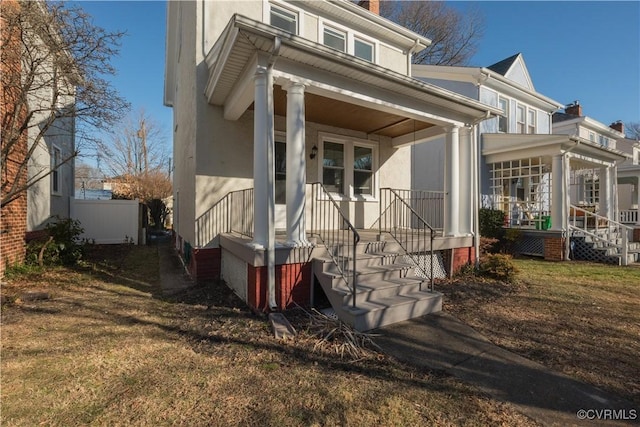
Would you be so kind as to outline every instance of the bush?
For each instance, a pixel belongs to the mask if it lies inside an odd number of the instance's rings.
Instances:
[[[84,252],[84,246],[79,237],[83,233],[84,229],[80,226],[80,222],[69,218],[63,219],[56,217],[56,221],[47,225],[46,229],[49,238],[30,242],[27,248],[27,263],[33,264],[54,265],[73,265],[82,259]]]
[[[505,215],[503,211],[493,209],[481,208],[479,211],[479,220],[480,236],[486,237],[500,239],[503,233],[503,228]]]
[[[515,279],[518,271],[510,255],[502,254],[488,254],[481,260],[479,269],[482,274],[505,282],[512,283]]]

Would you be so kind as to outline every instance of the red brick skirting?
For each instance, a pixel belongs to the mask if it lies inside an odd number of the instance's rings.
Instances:
[[[466,247],[462,248],[456,248],[452,249],[452,263],[451,270],[450,274],[452,275],[456,273],[463,267],[469,264],[475,263],[475,247]]]
[[[292,308],[297,304],[302,306],[306,306],[310,305],[312,268],[310,262],[308,263],[285,264],[275,266],[275,279],[276,303],[279,309],[287,309]],[[252,309],[263,312],[268,310],[267,291],[268,287],[267,266],[257,267],[247,265],[247,277],[248,281],[247,292],[247,302]]]
[[[561,237],[544,237],[544,259],[552,261],[561,261],[565,260],[565,239]]]
[[[200,249],[192,249],[191,251],[188,268],[191,275],[196,281],[203,280],[219,280],[221,271],[221,248],[202,248]]]

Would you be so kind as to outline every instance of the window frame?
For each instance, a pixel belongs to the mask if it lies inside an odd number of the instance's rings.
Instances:
[[[352,29],[320,17],[318,24],[318,42],[324,46],[331,47],[324,44],[324,31],[326,27],[334,31],[344,33],[346,37],[345,50],[342,52],[358,58],[364,61],[376,64],[378,63],[380,41],[376,39],[359,32]],[[355,55],[355,44],[356,40],[365,44],[371,45],[372,49],[372,61]]]
[[[526,124],[526,106],[520,104],[516,105],[516,134],[525,134],[527,129]]]
[[[62,162],[62,151],[60,147],[56,145],[52,145],[51,152],[51,179],[50,177],[51,185],[51,195],[61,195],[62,172],[61,168]]]
[[[272,26],[282,31],[290,32],[279,27],[273,26],[271,23],[271,12],[273,8],[279,9],[287,13],[293,14],[296,18],[296,33],[289,33],[295,35],[299,35],[303,34],[303,12],[302,10],[287,3],[285,3],[279,0],[270,0],[265,2],[267,6],[263,8],[263,21],[267,24]]]
[[[344,186],[343,193],[329,192],[334,199],[341,201],[378,201],[377,193],[379,188],[378,167],[379,146],[376,142],[367,140],[322,132],[318,136],[318,158],[320,163],[318,166],[318,181],[324,184],[324,146],[325,142],[337,143],[343,145],[344,160],[343,173]],[[354,177],[356,170],[354,166],[354,159],[355,147],[359,147],[371,149],[372,158],[371,173],[371,194],[355,194],[354,183]]]
[[[376,57],[376,48],[375,43],[368,40],[358,35],[354,35],[353,40],[354,38],[353,47],[353,55],[368,62],[375,63]],[[365,58],[356,54],[356,43],[358,42],[371,47],[371,59]]]
[[[498,133],[509,133],[509,99],[499,96],[498,99],[498,108],[503,111],[504,117],[498,117]],[[502,100],[506,106],[502,109],[500,104]],[[501,130],[501,124],[504,124],[504,130]]]
[[[349,53],[348,50],[349,45],[348,40],[348,34],[346,31],[342,30],[330,25],[324,25],[322,31],[322,39],[321,43],[325,46],[336,50],[345,53]],[[343,36],[344,47],[343,51],[333,46],[327,44],[325,40],[326,34],[327,36],[327,31],[334,33],[332,36],[336,38]]]
[[[534,108],[529,108],[527,111],[527,133],[530,134],[534,134],[536,133],[537,125],[537,110],[533,109]]]

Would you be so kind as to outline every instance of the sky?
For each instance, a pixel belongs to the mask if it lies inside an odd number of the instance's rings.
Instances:
[[[466,14],[473,7],[480,10],[485,20],[485,31],[470,65],[486,67],[516,53],[522,53],[535,88],[540,93],[565,105],[578,99],[582,106],[584,114],[607,125],[617,120],[625,122],[640,122],[640,1],[615,2],[607,1],[455,1],[447,3]],[[132,105],[132,112],[142,108],[160,125],[166,136],[168,148],[171,143],[172,113],[170,108],[163,106],[166,6],[164,1],[82,1],[78,4],[94,18],[95,24],[108,30],[126,30],[127,34],[123,40],[120,55],[112,60],[119,73],[112,81],[113,85]],[[81,153],[91,158],[95,153]]]

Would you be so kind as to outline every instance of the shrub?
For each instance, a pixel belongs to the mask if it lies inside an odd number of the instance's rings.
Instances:
[[[481,208],[479,211],[479,221],[480,235],[486,237],[499,239],[502,237],[505,213],[500,210]]]
[[[510,283],[514,281],[518,271],[510,255],[502,254],[488,254],[482,260],[479,268],[481,273],[490,277]]]
[[[48,235],[48,239],[32,241],[27,247],[27,263],[47,265],[74,265],[82,258],[84,251],[84,246],[79,237],[83,233],[84,229],[80,226],[80,222],[69,218],[63,219],[56,217],[56,221],[47,225],[46,229]]]

